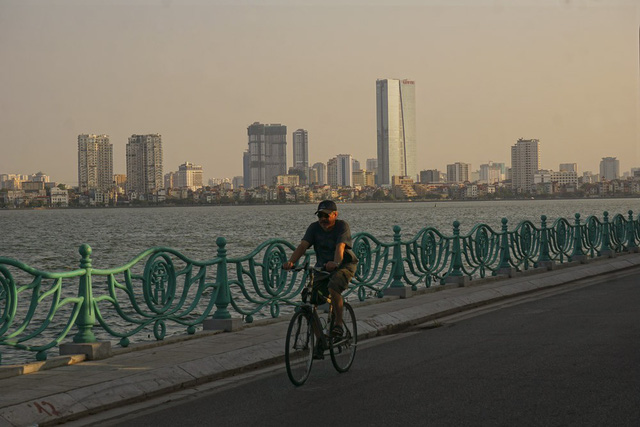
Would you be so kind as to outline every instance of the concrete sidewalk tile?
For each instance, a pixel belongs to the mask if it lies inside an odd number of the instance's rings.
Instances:
[[[447,305],[452,306],[458,308],[465,307],[469,305],[469,301],[467,297],[463,294],[457,296],[449,298],[448,297],[446,301]]]
[[[273,358],[275,356],[272,350],[258,347],[249,347],[247,348],[233,351],[226,354],[222,354],[216,359],[226,370],[233,371],[239,369],[248,365]],[[284,344],[282,347],[282,352],[284,355]]]
[[[87,411],[87,407],[78,400],[67,394],[63,393],[31,400],[9,407],[0,409],[0,418],[4,419],[14,426],[27,426],[53,422],[58,419]]]
[[[478,302],[479,301],[489,301],[501,297],[501,295],[494,289],[479,289],[474,291],[469,295],[473,296],[474,301]],[[517,289],[522,285],[520,284],[513,286],[513,289]]]
[[[501,287],[496,289],[495,291],[504,296],[515,295],[524,293],[528,292],[545,287],[545,285],[531,281],[526,281],[524,282],[519,282],[509,287]]]
[[[77,401],[82,402],[89,410],[113,406],[121,402],[129,401],[134,398],[142,396],[143,393],[136,383],[132,383],[130,379],[133,375],[126,378],[122,378],[104,382],[85,387],[78,388],[67,393]]]
[[[435,314],[429,310],[428,311],[428,307],[420,306],[422,307],[410,307],[402,310],[401,313],[410,321],[415,322],[416,319],[420,319]]]
[[[613,270],[617,270],[624,269],[634,266],[633,265],[629,260],[616,258],[614,262],[612,262],[612,263]]]
[[[173,390],[195,382],[198,379],[178,366],[171,366],[128,377],[132,380],[132,384],[145,394],[152,394],[160,392],[164,392]]]
[[[533,284],[541,288],[556,286],[564,282],[563,281],[562,278],[554,274],[553,276],[533,278],[529,281]]]
[[[364,320],[358,320],[357,322],[358,334],[359,337],[368,337],[375,336],[377,333],[377,328],[374,327],[368,323]]]
[[[387,313],[383,313],[378,315],[377,315],[371,320],[375,320],[375,321],[382,329],[386,329],[387,328],[395,325],[397,321],[398,320],[391,316]]]

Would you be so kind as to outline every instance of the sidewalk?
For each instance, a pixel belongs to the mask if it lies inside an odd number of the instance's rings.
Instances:
[[[143,344],[126,349],[114,350],[115,356],[104,360],[84,361],[84,356],[54,358],[43,366],[39,364],[32,365],[36,372],[18,375],[19,371],[29,372],[29,367],[0,367],[0,427],[46,425],[59,423],[127,404],[143,401],[152,397],[238,374],[242,372],[284,361],[284,343],[288,317],[256,323],[236,332],[200,332],[194,336],[169,339],[159,343]],[[640,254],[625,254],[618,257],[592,260],[586,264],[574,264],[550,271],[533,271],[511,278],[493,278],[475,281],[465,287],[450,285],[422,289],[409,298],[386,297],[363,303],[351,300],[356,312],[360,340],[400,330],[407,327],[505,299],[568,284],[582,279],[601,278],[605,282],[607,274],[625,270],[631,271],[640,266]]]

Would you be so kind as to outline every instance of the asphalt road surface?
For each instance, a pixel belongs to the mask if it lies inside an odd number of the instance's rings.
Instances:
[[[359,348],[354,365],[348,373],[338,374],[328,360],[314,363],[311,376],[304,386],[296,388],[289,382],[284,367],[223,389],[197,395],[120,418],[114,425],[131,426],[207,425],[224,426],[340,425],[517,426],[640,426],[640,277],[630,276],[492,311],[470,318],[402,333]]]

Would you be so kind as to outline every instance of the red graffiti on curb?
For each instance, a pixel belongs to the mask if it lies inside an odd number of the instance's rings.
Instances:
[[[35,407],[38,411],[38,413],[44,413],[49,416],[56,415],[56,416],[60,416],[61,415],[51,403],[46,401],[42,401],[40,402],[34,402]],[[31,404],[27,405],[31,407]],[[45,407],[45,406],[49,408],[45,408]]]

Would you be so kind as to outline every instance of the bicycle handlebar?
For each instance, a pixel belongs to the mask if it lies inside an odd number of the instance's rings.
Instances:
[[[308,262],[306,262],[306,263],[300,266],[289,269],[293,272],[307,271],[315,273],[324,273],[328,275],[329,273],[323,268],[321,268],[313,266]]]

